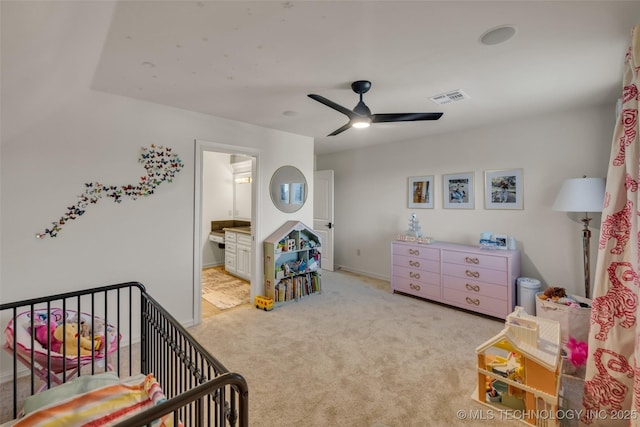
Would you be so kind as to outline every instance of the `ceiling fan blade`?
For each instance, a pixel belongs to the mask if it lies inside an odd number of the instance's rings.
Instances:
[[[343,132],[351,127],[351,122],[348,123],[336,130],[327,136],[334,136],[339,134]]]
[[[389,122],[415,121],[432,120],[437,120],[444,114],[440,112],[435,113],[402,113],[380,114],[375,114],[371,115],[371,119],[372,123]]]
[[[317,101],[343,114],[347,116],[351,119],[356,114],[351,110],[342,106],[319,95],[313,94],[308,94],[308,97]]]

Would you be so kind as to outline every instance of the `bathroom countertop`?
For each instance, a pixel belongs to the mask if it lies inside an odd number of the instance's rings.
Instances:
[[[239,227],[227,227],[223,228],[223,231],[228,231],[242,233],[247,234],[251,234],[251,227],[249,226],[243,226]]]

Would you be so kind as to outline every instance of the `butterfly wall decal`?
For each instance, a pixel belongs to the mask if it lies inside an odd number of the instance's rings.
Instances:
[[[172,182],[175,175],[181,171],[184,165],[178,155],[172,152],[171,147],[157,146],[153,144],[149,147],[142,147],[138,161],[146,171],[146,176],[141,176],[139,184],[115,185],[106,186],[98,182],[88,182],[84,184],[85,188],[84,193],[78,196],[79,201],[75,205],[67,207],[67,212],[57,221],[52,223],[53,228],[47,228],[41,233],[36,233],[36,238],[56,237],[63,226],[70,220],[76,219],[84,214],[89,204],[96,204],[103,197],[111,198],[115,203],[121,203],[123,195],[135,200],[139,197],[144,197],[154,194],[157,187],[165,182]]]

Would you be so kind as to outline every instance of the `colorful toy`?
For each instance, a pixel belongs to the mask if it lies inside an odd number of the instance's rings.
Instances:
[[[265,311],[269,311],[273,309],[274,305],[274,300],[271,298],[266,297],[262,296],[256,296],[254,299],[255,308],[262,309]]]
[[[477,361],[478,389],[473,398],[489,406],[498,401],[491,390],[496,389],[501,395],[500,404],[509,408],[528,411],[532,414],[555,413],[559,408],[560,374],[562,369],[560,338],[560,323],[554,320],[528,315],[522,307],[516,307],[515,311],[507,316],[504,329],[476,349]],[[539,421],[535,415],[522,421],[535,425]],[[499,390],[496,384],[502,384],[503,388]],[[491,382],[491,389],[487,387],[487,382]],[[546,425],[558,426],[557,422]]]
[[[62,346],[64,346],[64,352],[68,355],[78,355],[78,339],[80,342],[80,355],[91,355],[92,350],[97,351],[101,346],[101,340],[93,340],[80,336],[79,331],[79,325],[76,323],[63,323],[56,327],[53,336],[57,341],[55,347],[52,341],[51,350],[61,354],[63,353]]]
[[[41,344],[43,348],[47,349],[50,344],[53,347],[57,346],[59,348],[61,343],[54,337],[54,333],[56,328],[56,324],[51,322],[48,329],[46,323],[44,324],[39,324],[34,327],[35,337],[36,341]]]
[[[574,337],[570,337],[566,345],[568,350],[567,360],[573,364],[575,368],[585,365],[586,363],[588,352],[588,344],[583,341],[577,341]]]

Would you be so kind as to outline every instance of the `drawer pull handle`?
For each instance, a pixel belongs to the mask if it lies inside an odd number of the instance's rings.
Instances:
[[[420,277],[420,274],[418,273],[409,272],[409,276],[414,279],[418,279],[419,281]]]
[[[480,273],[476,271],[472,271],[466,270],[465,273],[468,277],[478,278],[480,277]]]
[[[480,289],[479,285],[472,285],[468,283],[465,286],[467,290],[478,292],[480,291]]]
[[[473,299],[469,297],[466,297],[466,302],[473,305],[478,306],[480,305],[480,300],[478,299]]]
[[[420,291],[421,287],[419,285],[415,285],[412,283],[410,283],[409,286],[412,290],[419,291]]]
[[[420,255],[420,251],[417,249],[409,249],[409,254],[418,256]]]
[[[410,266],[418,268],[420,267],[420,262],[416,261],[411,261],[410,259],[409,264]]]
[[[465,261],[470,264],[479,264],[480,261],[479,260],[477,257],[465,257]]]

